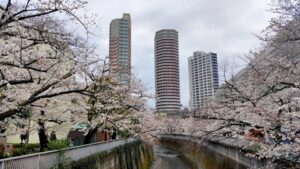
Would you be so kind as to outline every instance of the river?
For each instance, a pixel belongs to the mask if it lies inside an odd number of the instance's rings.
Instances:
[[[191,158],[195,160],[189,162],[178,152],[162,146],[155,145],[154,147],[155,159],[152,169],[246,169],[246,167],[226,157],[224,157],[211,151],[206,150],[201,152],[197,154],[190,154]]]
[[[152,169],[191,169],[183,159],[181,155],[177,152],[162,146],[155,145],[154,148],[155,157],[155,161],[152,167]]]

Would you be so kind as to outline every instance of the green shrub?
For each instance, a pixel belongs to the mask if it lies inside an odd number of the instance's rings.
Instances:
[[[13,144],[14,150],[12,156],[19,156],[29,154],[35,153],[39,152],[40,146],[38,143],[33,143],[35,144],[23,144],[21,148],[21,144]]]
[[[32,143],[25,145],[24,143],[22,147],[24,148],[25,146],[27,150],[35,150],[40,148],[40,147],[39,143]],[[15,149],[20,148],[21,148],[21,144],[13,144],[13,146]]]
[[[127,130],[117,130],[117,135],[121,136],[123,138],[128,138],[132,136],[132,134]]]
[[[63,139],[61,140],[54,140],[49,142],[48,145],[48,150],[56,150],[69,147],[69,141],[67,139]]]
[[[247,147],[248,152],[254,154],[255,154],[261,149],[261,145],[259,143],[255,143]]]
[[[11,155],[9,153],[5,152],[1,153],[0,154],[0,159],[11,157]]]
[[[26,155],[27,153],[26,149],[24,148],[16,148],[13,153],[13,156],[17,156]]]
[[[4,159],[5,158],[11,157],[11,154],[7,152],[4,152],[3,155]]]

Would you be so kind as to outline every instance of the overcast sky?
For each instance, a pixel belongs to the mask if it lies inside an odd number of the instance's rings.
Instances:
[[[99,16],[97,22],[100,27],[98,31],[100,35],[99,46],[99,50],[102,57],[107,56],[109,47],[109,24],[112,19],[117,18],[121,18],[123,13],[130,13],[132,21],[132,61],[133,71],[138,73],[138,77],[150,88],[150,91],[154,93],[154,36],[156,31],[162,29],[176,29],[179,34],[180,79],[181,102],[184,106],[188,106],[189,98],[188,68],[187,59],[196,51],[214,52],[218,54],[219,65],[225,60],[235,61],[240,65],[235,68],[239,69],[244,65],[238,59],[238,55],[246,54],[249,50],[258,48],[261,43],[253,34],[258,34],[267,26],[272,14],[267,12],[269,0],[89,0],[88,9]],[[150,103],[151,107],[155,104]]]

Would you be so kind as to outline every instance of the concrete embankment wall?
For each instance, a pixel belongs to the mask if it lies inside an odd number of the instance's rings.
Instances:
[[[95,154],[78,160],[79,161],[74,161],[69,164],[63,168],[70,169],[149,169],[154,159],[153,150],[152,146],[145,143],[139,140],[136,141],[132,142],[115,148],[110,151],[106,151]]]
[[[88,145],[77,146],[60,150],[50,151],[39,153],[16,157],[9,158],[0,160],[0,169],[69,169],[145,169],[149,169],[154,157],[152,146],[149,145],[139,140],[132,138],[128,138],[126,139],[120,139],[97,143],[87,144]]]
[[[258,159],[260,158],[246,156],[243,151],[233,144],[228,144],[216,138],[209,141],[204,141],[201,139],[187,136],[173,135],[165,135],[161,137],[161,143],[169,148],[173,148],[179,151],[184,155],[187,160],[191,162],[192,168],[236,168],[240,169],[247,168],[266,168],[271,169],[275,167],[270,166],[271,161],[267,159]]]

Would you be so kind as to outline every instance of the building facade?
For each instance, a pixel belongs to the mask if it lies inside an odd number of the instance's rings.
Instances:
[[[170,114],[171,113],[179,113],[181,105],[180,102],[180,94],[179,71],[179,62],[178,39],[178,33],[176,30],[165,29],[157,31],[155,35],[155,80],[156,102],[156,112],[166,113]]]
[[[195,109],[200,108],[204,104],[207,99],[213,96],[214,96],[216,91],[219,86],[218,67],[217,58],[217,54],[213,53],[209,53],[201,52],[198,51],[193,53],[193,56],[189,57],[188,61],[189,75],[190,100],[190,107],[191,109]]]
[[[110,26],[109,48],[109,64],[110,74],[117,78],[117,79],[121,84],[128,85],[130,84],[131,74],[131,23],[130,14],[123,14],[123,17],[119,19],[115,19],[111,21]]]

